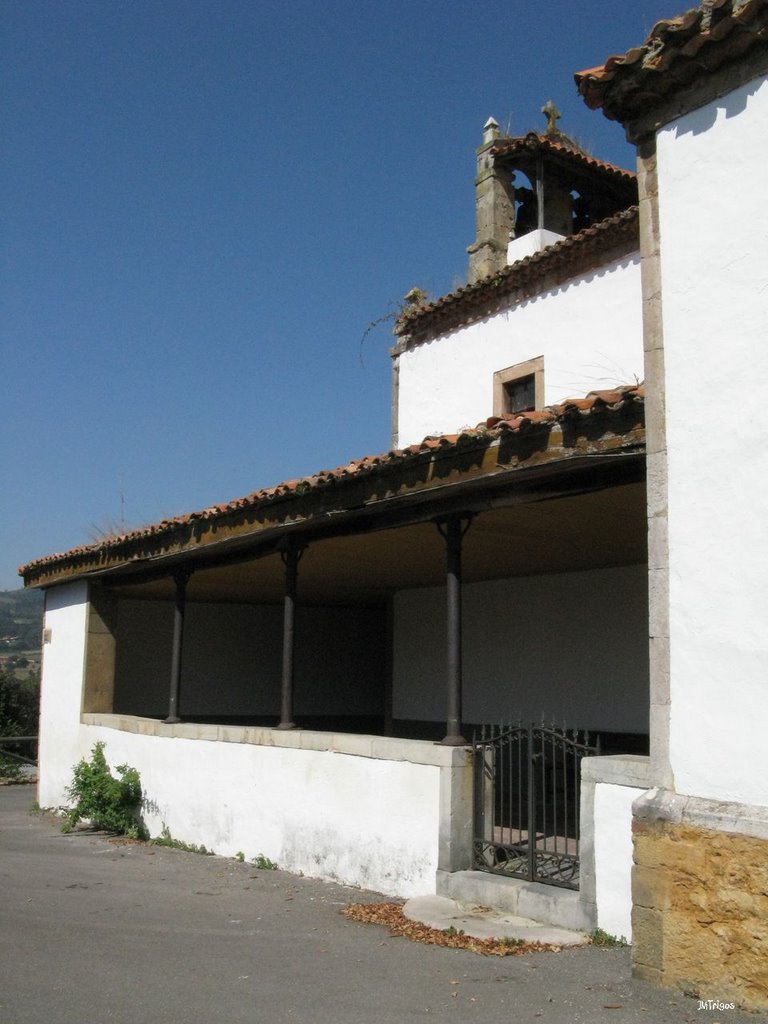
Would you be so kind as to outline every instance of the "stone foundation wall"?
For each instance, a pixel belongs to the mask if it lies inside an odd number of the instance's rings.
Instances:
[[[635,819],[633,823],[634,863],[632,883],[633,901],[633,967],[635,975],[660,985],[678,988],[700,998],[729,1002],[746,1009],[768,1011],[768,839],[704,828],[681,822]]]

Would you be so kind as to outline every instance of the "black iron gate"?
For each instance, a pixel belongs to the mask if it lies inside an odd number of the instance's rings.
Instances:
[[[473,868],[576,889],[579,883],[580,762],[583,757],[599,754],[599,742],[591,746],[588,733],[551,727],[518,725],[483,726],[473,740],[474,762],[474,807]]]

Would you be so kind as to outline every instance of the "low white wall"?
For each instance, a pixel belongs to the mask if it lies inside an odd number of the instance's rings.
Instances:
[[[442,818],[449,812],[452,774],[459,762],[469,770],[466,752],[429,743],[365,736],[347,736],[298,730],[294,732],[185,724],[170,726],[151,720],[105,715],[86,715],[78,730],[76,749],[59,756],[49,751],[48,764],[56,763],[56,776],[68,777],[77,758],[88,756],[95,742],[103,741],[110,766],[126,762],[139,771],[146,798],[145,822],[154,836],[167,826],[173,838],[204,845],[220,855],[233,856],[241,851],[249,860],[261,853],[289,871],[338,881],[402,897],[435,892]],[[63,803],[63,789],[48,788],[46,805]]]
[[[167,725],[157,720],[111,714],[81,714],[88,612],[87,585],[79,584],[49,590],[45,623],[49,636],[44,652],[40,733],[41,755],[39,801],[42,806],[65,807],[74,766],[102,740],[110,766],[126,763],[139,770],[146,799],[145,818],[151,834],[158,835],[166,826],[174,837],[231,856],[241,852],[250,860],[261,853],[288,870],[360,886],[403,897],[434,892],[437,867],[464,866],[468,836],[469,757],[465,750],[426,742],[382,737],[192,724]],[[342,687],[339,699],[347,702]]]
[[[632,824],[632,802],[645,791],[633,787],[604,784],[597,784],[595,795],[595,860],[597,927],[611,935],[622,937],[631,943],[632,933],[631,922],[632,900],[631,876],[633,859]]]
[[[409,349],[398,357],[398,443],[401,447],[420,441],[429,434],[454,432],[464,426],[474,426],[493,414],[493,372],[544,355],[545,401],[547,405],[595,390],[643,379],[643,355],[639,255],[634,255],[566,283],[490,317]]]
[[[633,843],[632,838],[632,803],[647,790],[650,779],[650,758],[638,755],[617,755],[606,757],[593,757],[582,760],[581,807],[581,877],[580,898],[596,926],[609,934],[631,941]]]
[[[49,589],[46,593],[44,624],[44,635],[39,733],[39,768],[38,800],[41,806],[52,806],[63,803],[65,789],[71,780],[71,768],[78,757],[84,669],[86,627],[88,608],[88,589],[84,582]]]
[[[647,572],[643,565],[468,584],[463,587],[464,721],[477,723],[509,720],[538,721],[542,715],[573,727],[640,733],[648,731]],[[398,592],[394,602],[394,716],[398,718],[441,721],[445,716],[446,640],[445,588],[427,588]]]

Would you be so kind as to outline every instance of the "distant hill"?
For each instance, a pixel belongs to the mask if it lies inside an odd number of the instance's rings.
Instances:
[[[0,591],[0,652],[26,650],[40,650],[41,640],[43,613],[43,593],[38,590],[19,589],[10,591]]]

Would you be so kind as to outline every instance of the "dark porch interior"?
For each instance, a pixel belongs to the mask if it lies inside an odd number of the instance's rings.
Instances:
[[[297,571],[295,721],[302,728],[439,740],[445,733],[445,722],[425,709],[423,718],[399,714],[393,704],[393,600],[403,591],[445,587],[445,543],[432,521],[309,542]],[[183,644],[179,710],[183,721],[223,724],[275,726],[280,717],[280,647],[285,568],[278,553],[204,568],[193,571],[186,588],[187,616]],[[640,481],[521,505],[492,503],[476,514],[463,543],[463,583],[496,580],[522,580],[544,576],[642,564],[646,561],[645,485]],[[114,712],[163,718],[167,715],[174,592],[172,577],[149,578],[109,588],[118,609]],[[647,733],[599,728],[599,721],[567,721],[567,726],[599,732],[604,753],[647,752]],[[510,675],[514,676],[515,650],[522,638],[509,636]],[[445,664],[445,648],[437,643],[430,655],[435,664]],[[463,722],[464,736],[471,737],[475,722]]]

